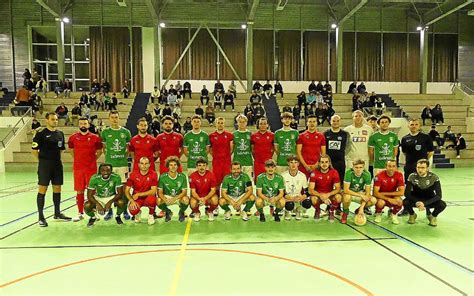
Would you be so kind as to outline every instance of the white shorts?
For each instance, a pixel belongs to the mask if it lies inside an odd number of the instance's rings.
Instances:
[[[253,167],[251,166],[242,166],[242,172],[247,174],[250,178],[252,181],[253,179]]]
[[[112,171],[120,176],[122,183],[126,183],[128,176],[129,173],[128,166],[126,167],[113,167]]]

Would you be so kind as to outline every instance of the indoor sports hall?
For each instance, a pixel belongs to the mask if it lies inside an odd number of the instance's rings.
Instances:
[[[474,295],[474,5],[472,0],[0,0],[0,245],[0,295],[431,295]]]

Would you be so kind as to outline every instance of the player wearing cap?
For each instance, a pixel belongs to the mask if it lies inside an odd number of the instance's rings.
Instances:
[[[308,183],[306,176],[298,169],[300,165],[300,161],[296,155],[290,155],[287,159],[288,166],[288,170],[282,173],[283,181],[284,179],[285,191],[284,197],[285,203],[285,220],[291,220],[291,212],[294,208],[296,211],[295,220],[301,220],[302,209],[301,202],[306,199],[307,199]]]
[[[257,192],[256,207],[259,213],[261,223],[266,221],[263,209],[266,205],[273,205],[276,209],[273,215],[276,222],[280,222],[279,212],[283,209],[285,205],[284,192],[285,187],[283,177],[279,174],[275,172],[276,167],[276,163],[271,158],[265,162],[265,173],[260,174],[257,178],[256,189],[257,187]]]

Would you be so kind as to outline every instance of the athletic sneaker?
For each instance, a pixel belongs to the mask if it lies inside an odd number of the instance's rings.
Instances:
[[[88,222],[87,225],[87,227],[92,227],[96,221],[96,218],[95,217],[91,217]]]
[[[302,219],[301,215],[301,211],[297,211],[296,214],[296,215],[295,219],[298,220],[298,221]]]
[[[72,221],[74,222],[78,222],[84,219],[83,214],[80,214],[79,212],[78,216],[73,218]]]
[[[208,221],[210,222],[214,221],[214,213],[212,212],[208,212]]]
[[[130,220],[130,217],[131,219],[129,212],[128,214],[128,210],[125,210],[125,212],[123,214],[125,220]]]
[[[194,212],[191,212],[189,215],[190,218],[194,218],[195,214]]]
[[[236,211],[236,216],[240,216],[241,215],[241,211],[239,210]]]
[[[329,211],[329,215],[328,220],[330,223],[333,223],[335,219],[334,211]]]
[[[48,227],[48,223],[47,223],[46,219],[39,219],[38,221],[38,225],[41,227]]]
[[[428,217],[429,223],[429,225],[435,227],[437,226],[437,217],[435,217],[431,215]]]
[[[380,213],[375,213],[374,220],[375,223],[381,223],[382,219],[382,214]]]
[[[148,225],[152,225],[155,224],[155,220],[153,215],[149,215],[148,218],[148,222],[147,220]]]
[[[248,216],[250,216],[244,211],[242,211],[242,220],[244,221],[248,221],[249,220]]]
[[[118,225],[122,225],[123,223],[123,221],[122,221],[120,216],[116,216],[115,219]]]
[[[365,207],[364,209],[364,213],[367,215],[372,215],[372,212],[370,208]]]
[[[275,211],[274,216],[274,221],[276,222],[280,222],[281,220],[280,221],[280,217],[279,213],[276,213]]]
[[[260,220],[259,218],[260,222],[265,222],[266,220],[264,213],[260,213]]]
[[[348,214],[343,212],[341,218],[341,223],[343,224],[347,224],[347,220]]]
[[[172,218],[172,214],[174,214],[169,210],[170,211],[166,211],[165,214],[165,222],[169,222]]]
[[[417,215],[415,214],[411,215],[409,215],[408,223],[411,224],[415,224],[415,219],[416,221]]]
[[[179,220],[178,218],[179,222],[183,222],[185,220],[185,216],[184,212],[179,212]]]
[[[231,211],[226,211],[224,214],[224,219],[226,220],[230,220],[231,218]]]
[[[140,223],[141,221],[141,211],[136,215],[134,217],[134,222],[136,223]]]
[[[398,225],[400,223],[398,219],[398,216],[396,214],[392,214],[391,217],[392,224]]]
[[[285,210],[285,215],[284,219],[289,221],[290,219],[291,221],[292,213],[290,213],[290,212]]]
[[[291,216],[295,217],[296,215],[296,209],[295,209],[291,212]]]
[[[219,214],[219,209],[217,208],[213,211],[213,214],[216,218]]]
[[[113,216],[113,210],[111,209],[109,209],[109,212],[105,215],[104,220],[106,221],[110,220]],[[124,213],[124,218],[126,218],[125,215]]]
[[[53,219],[55,220],[68,222],[72,220],[72,218],[66,216],[62,213],[57,214],[59,215],[54,215]]]
[[[320,212],[320,217],[323,217],[328,215],[328,211],[323,209],[321,209]]]
[[[315,220],[319,220],[321,216],[321,211],[317,209],[315,211],[314,218]]]
[[[194,213],[194,219],[193,217],[194,222],[199,222],[200,220],[200,216],[202,215],[198,212],[199,213]]]

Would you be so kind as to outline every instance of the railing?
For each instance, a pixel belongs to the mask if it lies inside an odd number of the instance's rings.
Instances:
[[[23,108],[28,108],[21,117],[5,136],[0,141],[0,149],[2,149],[6,148],[11,141],[16,135],[19,130],[24,126],[29,118],[30,117],[32,117],[32,108],[30,107],[25,107]]]

